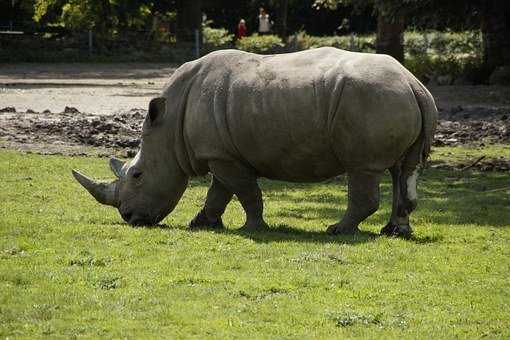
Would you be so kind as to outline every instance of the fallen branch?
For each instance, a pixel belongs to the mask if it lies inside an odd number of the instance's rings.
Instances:
[[[465,168],[460,169],[460,171],[465,171],[473,167],[486,157],[484,154],[483,156],[482,156],[477,159],[471,164],[467,166],[463,167]]]

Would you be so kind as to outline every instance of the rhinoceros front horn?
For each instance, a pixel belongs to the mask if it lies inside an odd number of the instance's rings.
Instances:
[[[98,201],[103,204],[112,206],[117,207],[121,204],[119,204],[117,189],[117,181],[110,183],[106,183],[98,182],[94,181],[86,176],[75,170],[72,170],[73,177]]]

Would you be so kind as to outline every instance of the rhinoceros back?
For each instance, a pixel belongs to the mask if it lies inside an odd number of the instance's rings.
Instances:
[[[195,72],[191,78],[193,83],[188,95],[183,127],[187,147],[194,162],[205,167],[208,160],[216,158],[236,160],[254,169],[259,176],[290,181],[318,181],[337,175],[350,168],[376,169],[391,166],[416,139],[421,128],[419,109],[408,85],[405,73],[399,71],[400,65],[395,62],[388,66],[388,59],[329,48],[322,48],[297,53],[266,56],[237,51],[221,51],[213,53],[195,62]],[[388,99],[389,94],[397,97]]]

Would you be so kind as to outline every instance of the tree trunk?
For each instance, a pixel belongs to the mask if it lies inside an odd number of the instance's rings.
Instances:
[[[195,38],[195,31],[198,30],[200,35],[200,40],[201,42],[202,22],[202,0],[177,0],[177,40],[180,42],[193,42]]]
[[[404,32],[405,27],[403,18],[389,18],[380,13],[378,16],[377,29],[376,48],[376,52],[380,54],[387,54],[392,56],[400,62],[404,62],[404,48],[403,44]]]
[[[492,0],[485,2],[481,12],[481,21],[482,43],[484,69],[490,74],[496,67],[504,65],[510,65],[510,6],[507,0]]]
[[[284,38],[288,37],[287,36],[287,32],[288,12],[288,0],[281,0],[282,14],[282,19],[281,36]]]

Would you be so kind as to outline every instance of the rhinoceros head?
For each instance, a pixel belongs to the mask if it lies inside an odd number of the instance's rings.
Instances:
[[[115,181],[106,183],[95,181],[73,169],[74,177],[98,202],[118,208],[120,214],[125,221],[132,225],[150,225],[158,223],[172,211],[181,197],[187,185],[187,178],[178,165],[173,148],[173,135],[165,120],[166,104],[165,98],[156,98],[151,101],[148,114],[143,125],[141,149],[132,160],[124,162],[116,158],[110,159],[110,168],[117,178]]]

